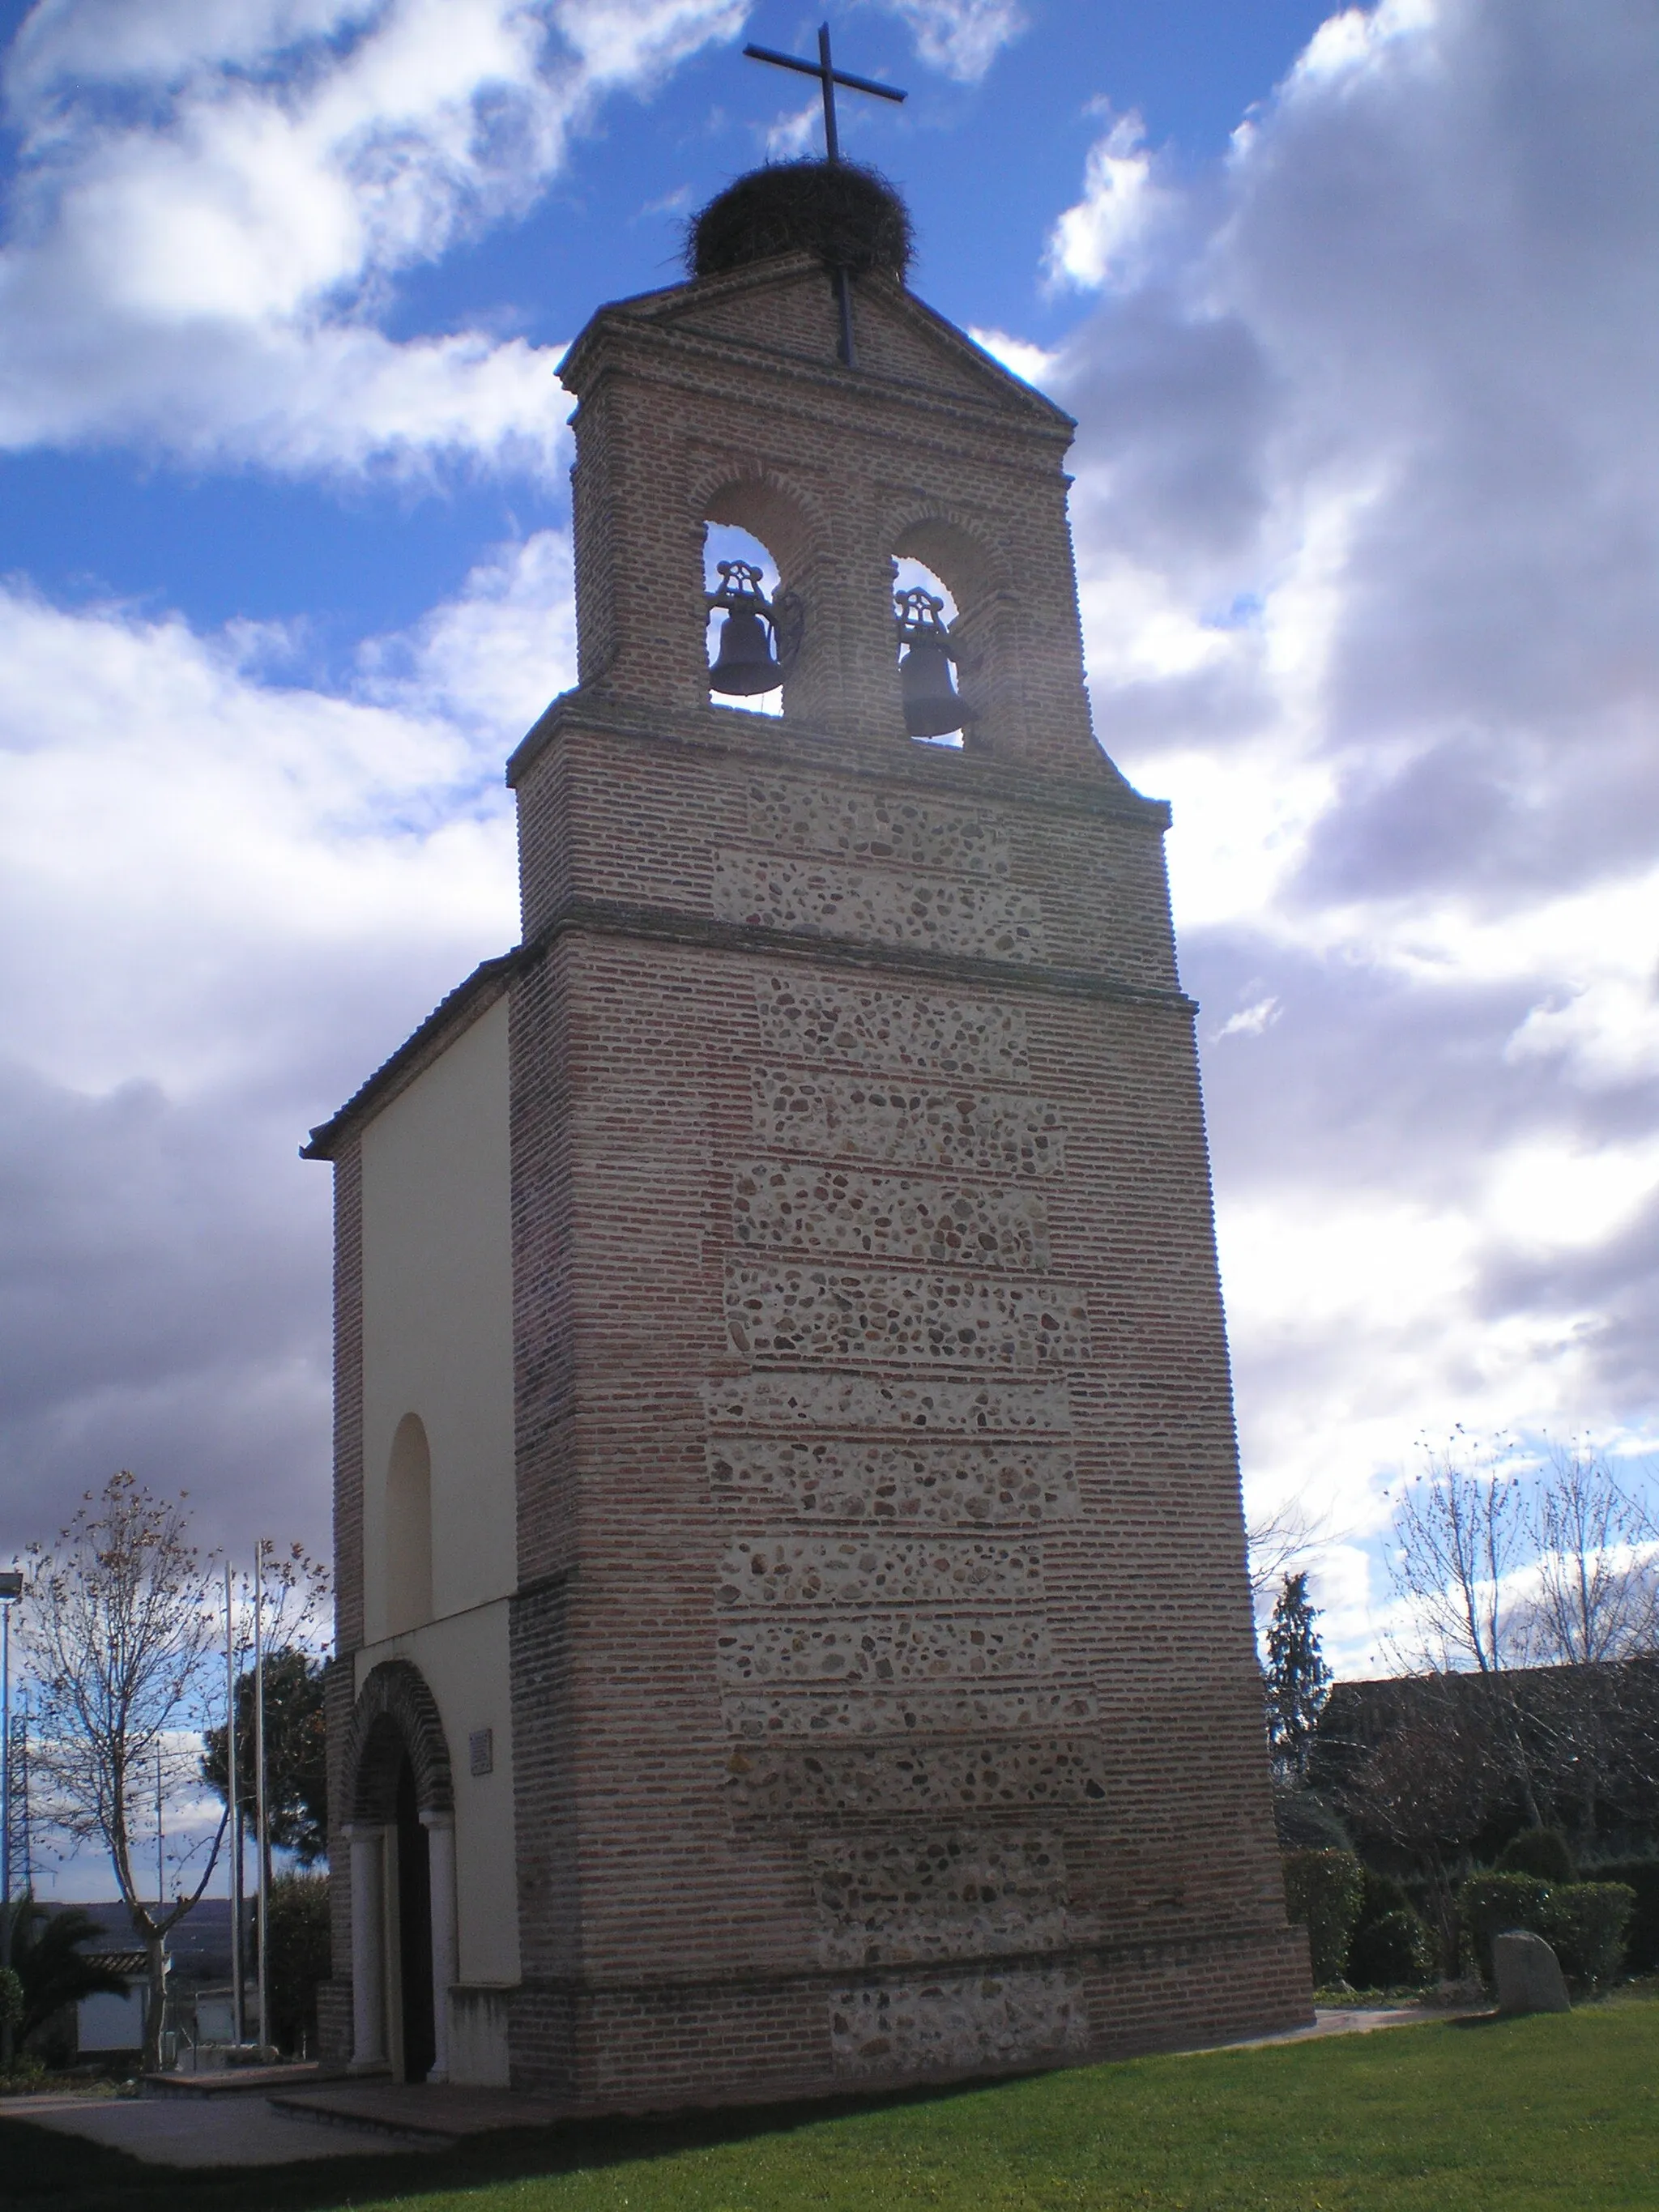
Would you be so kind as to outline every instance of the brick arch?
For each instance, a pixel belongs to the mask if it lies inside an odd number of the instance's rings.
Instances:
[[[934,572],[948,586],[960,611],[969,616],[990,599],[1012,592],[1012,572],[1006,554],[976,520],[970,520],[934,502],[904,510],[889,518],[890,550],[895,557],[913,557]]]
[[[692,487],[699,521],[737,526],[760,541],[770,553],[786,585],[797,579],[827,542],[826,525],[813,500],[771,466],[759,461],[735,465],[728,460],[706,471]]]
[[[447,1741],[435,1700],[420,1670],[407,1659],[393,1659],[375,1666],[356,1701],[347,1740],[344,1763],[347,1819],[368,1824],[388,1825],[395,1817],[394,1795],[399,1761],[406,1749],[414,1770],[417,1804],[422,1812],[452,1812],[454,1803],[453,1773]]]

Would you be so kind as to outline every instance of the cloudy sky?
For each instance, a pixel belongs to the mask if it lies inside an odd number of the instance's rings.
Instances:
[[[1130,777],[1176,807],[1170,852],[1184,971],[1200,1021],[1248,1492],[1258,1513],[1297,1498],[1325,1531],[1317,1583],[1343,1663],[1370,1664],[1385,1593],[1375,1546],[1420,1436],[1584,1431],[1639,1452],[1659,1425],[1659,439],[1652,402],[1659,335],[1659,20],[1646,0],[1400,0],[1328,17],[1299,0],[858,0],[832,13],[843,64],[909,87],[908,105],[847,101],[847,145],[902,184],[921,232],[915,288],[1077,414],[1075,520],[1097,732]],[[0,10],[6,43],[0,306],[0,1546],[46,1534],[118,1464],[196,1497],[206,1539],[326,1538],[329,1176],[295,1147],[463,972],[516,933],[506,752],[573,671],[561,349],[599,301],[672,282],[684,215],[757,160],[811,143],[793,81],[739,58],[744,38],[805,52],[819,15],[759,0],[44,0]]]

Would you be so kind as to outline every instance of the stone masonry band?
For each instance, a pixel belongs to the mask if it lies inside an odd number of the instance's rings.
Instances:
[[[730,1342],[752,1371],[706,1388],[709,1495],[729,1526],[714,1589],[716,1669],[728,1740],[731,1816],[804,1830],[821,1964],[887,1968],[1065,1948],[1086,1934],[1071,1911],[1059,1832],[1006,1825],[1018,1812],[1091,1808],[1103,1797],[1092,1687],[1058,1680],[1048,1623],[1042,1539],[1079,1510],[1066,1373],[1089,1358],[1088,1314],[1080,1294],[1052,1280],[1046,1181],[1065,1173],[1065,1132],[1052,1105],[1030,1095],[1026,1017],[994,1006],[769,976],[756,983],[757,1020],[769,1064],[751,1078],[756,1157],[732,1164],[725,1299]],[[836,1990],[830,2001],[833,2065],[845,2079],[878,2075],[901,2048],[907,2065],[948,2067],[955,2051],[1065,2051],[1079,2032],[1072,1979],[1026,1966],[1006,1976]],[[1006,863],[994,836],[855,801],[812,813],[797,793],[750,793],[751,829],[875,864],[934,859],[941,835],[958,839],[957,866],[995,876]],[[878,1371],[896,1365],[951,1370],[923,1379]]]
[[[965,1090],[958,1085],[776,1067],[757,1069],[751,1077],[753,1132],[759,1143],[833,1158],[854,1157],[890,1167],[1026,1176],[1060,1176],[1065,1172],[1065,1132],[1055,1108],[1043,1100],[1015,1093]]]
[[[1000,878],[1010,874],[1012,846],[1006,826],[988,814],[882,788],[832,787],[799,782],[782,777],[754,776],[745,790],[748,837],[767,850],[823,854],[856,862],[963,872]]]
[[[765,1510],[787,1519],[867,1522],[887,1527],[930,1526],[941,1528],[1023,1525],[1076,1517],[1079,1493],[1073,1455],[1069,1447],[969,1442],[890,1443],[819,1435],[809,1438],[758,1435],[709,1440],[707,1449],[708,1474],[717,1503],[728,1510]]]
[[[846,1061],[862,1070],[882,1068],[900,1075],[1020,1080],[1030,1068],[1027,1018],[1024,1009],[878,988],[851,990],[810,976],[774,973],[756,981],[756,1013],[763,1052],[811,1061]]]

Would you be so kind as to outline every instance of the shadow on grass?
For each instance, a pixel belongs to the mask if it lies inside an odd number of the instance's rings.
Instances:
[[[487,2185],[551,2177],[747,2141],[852,2115],[945,2103],[1030,2075],[1014,2075],[868,2095],[685,2113],[669,2117],[568,2123],[471,2137],[445,2151],[389,2148],[384,2156],[359,2154],[272,2166],[176,2167],[143,2161],[101,2144],[9,2118],[0,2118],[0,2201],[13,2212],[331,2212],[331,2208],[393,2197],[413,2198]]]

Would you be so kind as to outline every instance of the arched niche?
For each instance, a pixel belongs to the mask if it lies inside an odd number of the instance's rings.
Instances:
[[[386,1624],[387,1634],[397,1634],[421,1626],[433,1618],[432,1477],[430,1452],[424,1423],[410,1411],[398,1423],[388,1458],[385,1510]]]
[[[1024,710],[1018,684],[1018,600],[1005,558],[979,524],[932,508],[902,519],[893,535],[892,550],[897,576],[936,580],[929,586],[944,598],[957,657],[954,673],[965,712],[962,744],[969,750],[993,751],[1021,727]]]

